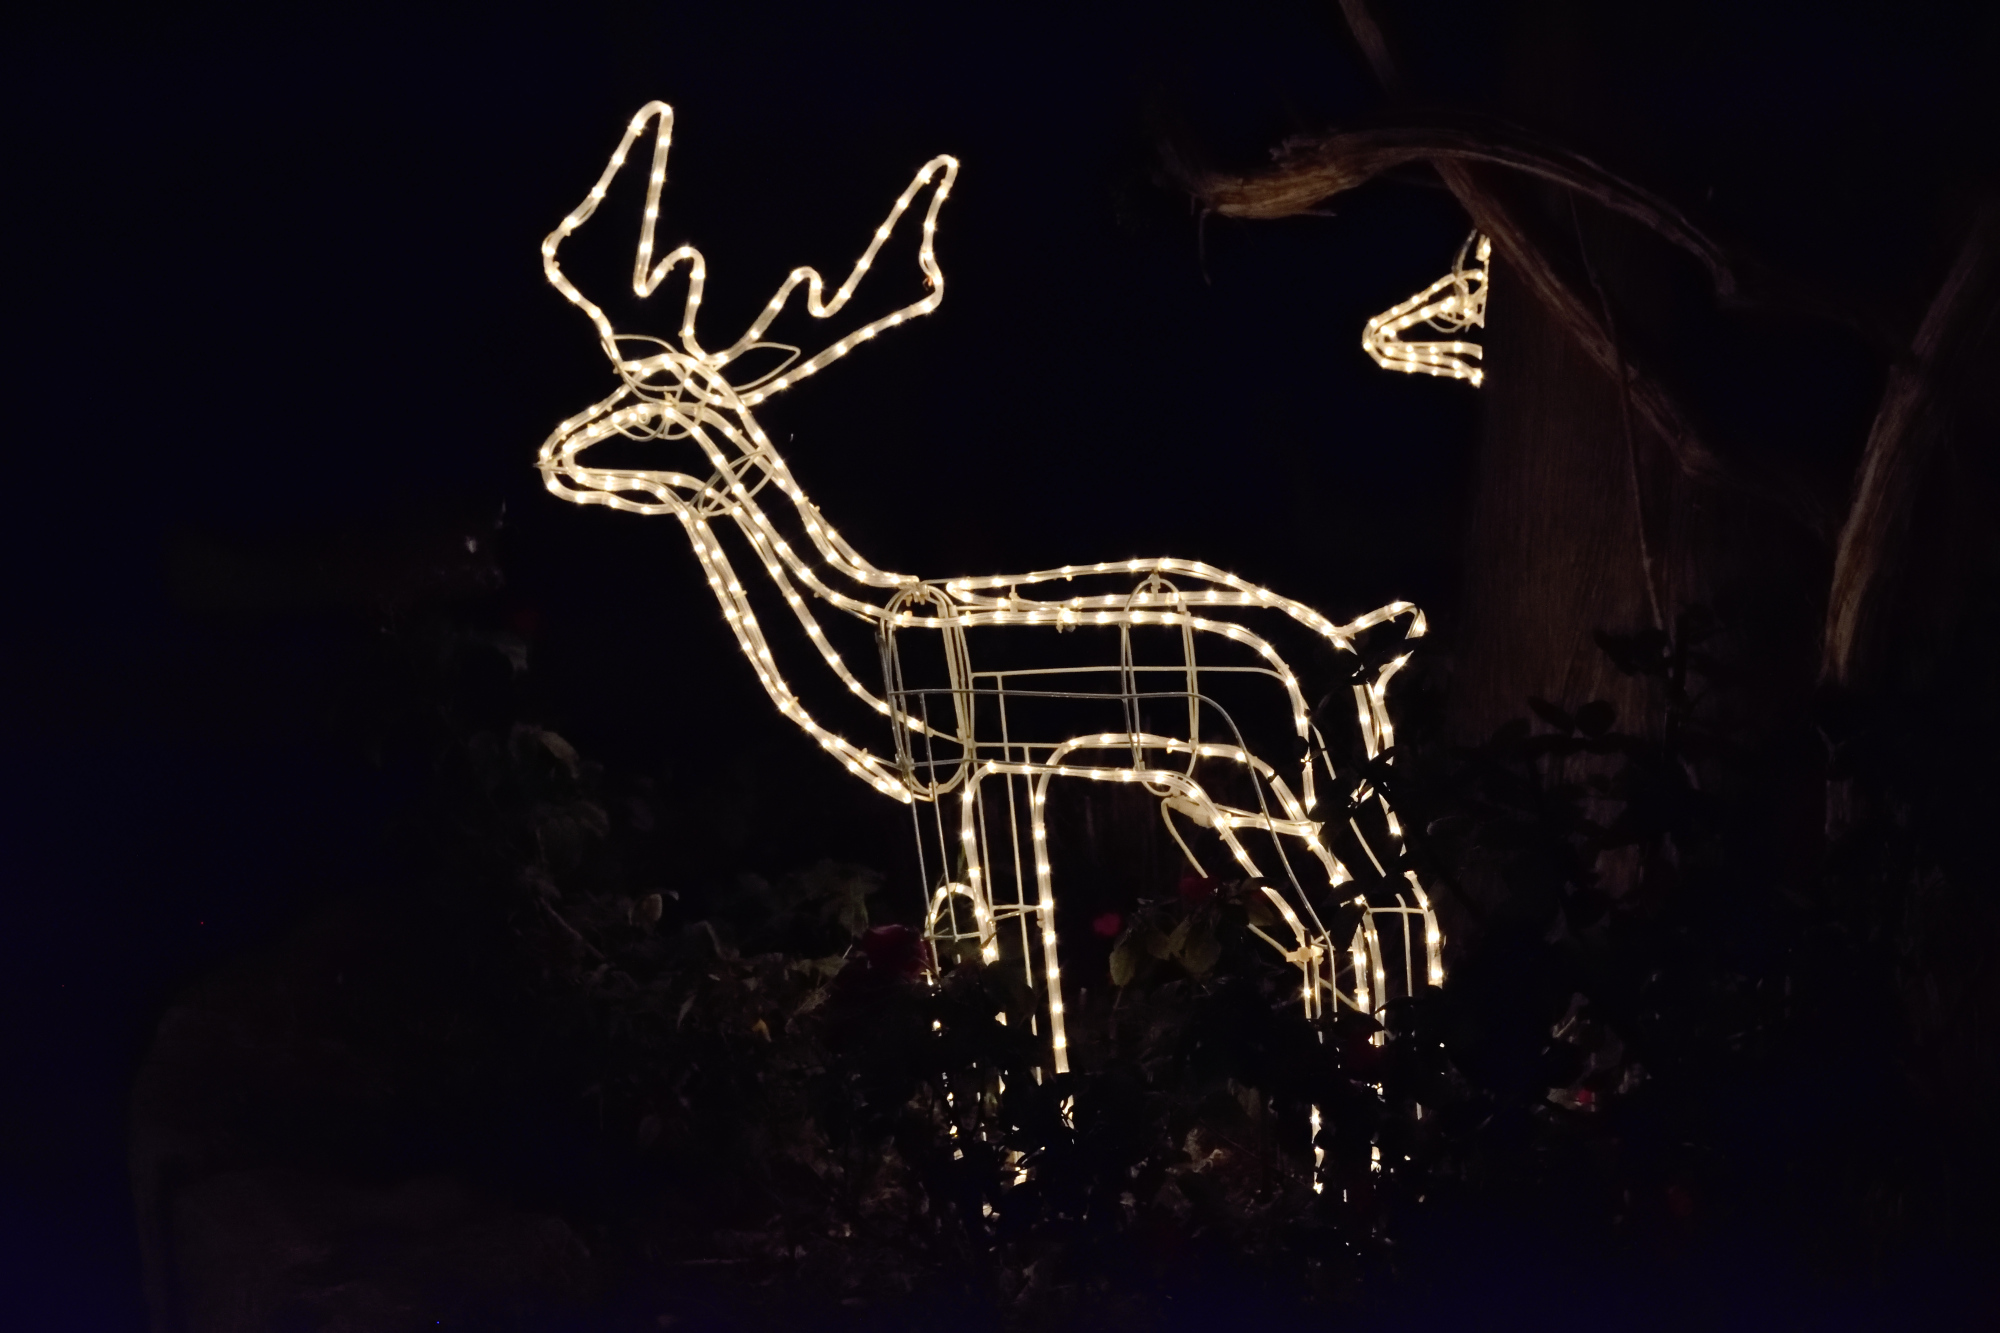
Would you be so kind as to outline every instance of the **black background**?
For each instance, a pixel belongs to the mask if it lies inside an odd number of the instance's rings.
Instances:
[[[322,724],[350,630],[309,614],[223,627],[175,603],[167,553],[189,533],[263,550],[504,504],[508,612],[528,635],[543,721],[607,764],[675,779],[757,782],[771,816],[745,860],[779,870],[831,852],[907,876],[904,819],[778,720],[736,660],[674,525],[559,504],[542,491],[531,460],[549,428],[611,387],[591,330],[541,279],[538,241],[586,191],[634,110],[659,97],[679,113],[661,240],[695,240],[709,259],[708,341],[760,304],[795,263],[840,275],[916,166],[941,151],[964,162],[939,232],[946,302],[760,412],[816,502],[877,564],[930,577],[1169,553],[1215,562],[1342,616],[1402,596],[1426,605],[1448,646],[1476,392],[1379,372],[1357,348],[1362,320],[1443,273],[1468,225],[1447,194],[1413,176],[1340,199],[1331,216],[1205,227],[1151,175],[1156,135],[1178,125],[1223,162],[1250,166],[1276,140],[1362,115],[1379,100],[1331,2],[1228,4],[561,8],[464,20],[356,10],[137,18],[72,13],[24,22],[5,43],[10,349],[4,743],[0,1227],[8,1323],[44,1329],[134,1327],[141,1318],[122,1143],[125,1085],[161,1007],[187,978],[286,921],[309,897],[396,872],[380,830],[412,779],[370,766]],[[1633,62],[1603,92],[1655,185],[1709,197],[1745,234],[1831,263],[1858,244],[1880,269],[1936,240],[1896,207],[1895,126],[1934,123],[1967,136],[1976,20],[1829,14],[1815,7],[1637,7],[1621,20]],[[1448,4],[1405,16],[1434,84],[1471,103],[1494,95],[1505,16]],[[636,212],[609,207],[578,242],[577,274],[617,278]],[[885,309],[919,292],[910,268],[877,270]],[[1794,227],[1806,200],[1842,209],[1832,231]],[[618,322],[670,333],[672,311]]]

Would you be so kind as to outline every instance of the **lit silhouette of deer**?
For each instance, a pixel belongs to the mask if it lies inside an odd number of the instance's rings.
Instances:
[[[876,568],[808,500],[752,410],[889,329],[938,308],[945,284],[933,249],[938,219],[959,167],[941,155],[918,170],[832,297],[816,269],[795,268],[740,338],[713,352],[695,334],[707,271],[701,252],[684,245],[655,259],[655,240],[674,113],[656,101],[637,114],[588,197],[542,242],[546,278],[591,319],[620,382],[616,391],[560,424],[539,449],[539,466],[550,491],[571,502],[678,518],[739,646],[776,708],[877,791],[931,813],[917,840],[934,961],[950,949],[1017,963],[1044,999],[1054,1071],[1069,1069],[1046,803],[1055,780],[1136,783],[1156,798],[1167,828],[1197,874],[1207,875],[1196,844],[1232,859],[1272,909],[1256,932],[1299,968],[1307,1017],[1341,1004],[1372,1014],[1393,996],[1442,982],[1441,935],[1423,887],[1403,862],[1401,828],[1364,770],[1394,742],[1385,691],[1408,652],[1363,669],[1356,642],[1373,627],[1400,620],[1409,639],[1426,628],[1417,608],[1398,601],[1344,624],[1203,562],[1166,558],[1101,562],[1013,574],[928,580]],[[686,268],[679,341],[620,333],[559,267],[560,245],[594,214],[649,125],[656,126],[632,287],[641,299]],[[793,690],[720,532],[732,530],[826,669],[887,728],[880,754],[822,725]],[[898,226],[925,195],[916,262],[929,290],[920,299],[852,330],[812,356],[763,337],[802,286],[809,315],[828,320],[844,309]],[[1258,617],[1346,654],[1364,759],[1338,769],[1293,670],[1253,624]],[[612,438],[693,446],[703,463],[699,473],[591,465],[584,454]],[[883,680],[878,694],[845,661],[816,613],[827,607],[872,628]],[[1237,716],[1268,711],[1290,750],[1285,771],[1255,754]],[[783,354],[755,377],[731,378],[731,366],[751,351]],[[1353,926],[1344,948],[1336,946],[1322,915]]]

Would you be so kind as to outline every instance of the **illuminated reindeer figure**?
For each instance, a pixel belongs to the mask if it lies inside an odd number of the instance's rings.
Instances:
[[[925,934],[935,950],[976,949],[988,964],[1007,958],[1044,989],[1054,1070],[1069,1068],[1045,807],[1053,779],[1141,784],[1197,873],[1207,874],[1176,820],[1232,858],[1268,901],[1289,940],[1257,931],[1299,969],[1308,1018],[1340,1003],[1367,1013],[1442,976],[1440,932],[1417,875],[1401,868],[1401,829],[1357,769],[1338,774],[1294,674],[1273,645],[1243,623],[1256,614],[1320,638],[1358,664],[1354,641],[1371,627],[1406,618],[1408,639],[1426,628],[1416,607],[1397,602],[1344,624],[1200,561],[1137,558],[1010,575],[928,580],[877,569],[844,540],[802,491],[751,409],[890,328],[938,308],[944,290],[933,238],[959,163],[941,155],[920,168],[831,299],[817,270],[795,268],[740,338],[716,352],[700,345],[695,326],[707,274],[701,253],[686,245],[653,258],[673,111],[656,101],[639,112],[589,195],[542,243],[546,278],[591,318],[621,383],[615,392],[560,424],[540,448],[539,466],[551,491],[568,501],[678,518],[742,651],[777,709],[879,792],[931,813],[918,827],[920,868],[934,845],[938,869],[926,870]],[[688,270],[679,342],[617,333],[602,310],[574,287],[558,265],[558,247],[594,213],[649,124],[657,125],[632,287],[644,299],[681,266]],[[740,537],[828,670],[887,725],[889,744],[878,754],[821,725],[792,690],[717,528],[725,522]],[[802,285],[810,315],[825,320],[841,311],[906,213],[928,190],[917,259],[929,293],[801,360],[799,349],[761,339]],[[706,474],[587,465],[584,453],[609,439],[692,443]],[[1407,652],[1353,678],[1362,749],[1371,760],[1394,741],[1384,693]],[[884,683],[878,695],[853,672],[814,613],[825,604],[873,628]],[[1297,757],[1296,784],[1250,749],[1225,697],[1245,713],[1267,708]],[[777,367],[734,381],[728,371],[748,351],[784,352]],[[1344,949],[1335,947],[1314,900],[1353,925]],[[1055,597],[1032,595],[1079,581],[1108,589]]]

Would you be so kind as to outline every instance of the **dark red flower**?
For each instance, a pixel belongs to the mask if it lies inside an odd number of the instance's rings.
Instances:
[[[878,999],[900,986],[914,981],[924,973],[930,947],[918,932],[905,925],[887,925],[867,930],[857,941],[841,971],[834,978],[831,989],[832,1008],[836,1013]]]
[[[870,928],[859,938],[858,947],[873,973],[901,980],[911,980],[922,974],[925,964],[925,944],[919,933],[906,925],[893,924]]]
[[[1107,938],[1114,938],[1121,932],[1123,921],[1121,914],[1110,910],[1098,916],[1092,922],[1093,931],[1098,935]]]
[[[1190,869],[1183,873],[1178,885],[1179,895],[1183,903],[1190,907],[1199,906],[1211,900],[1217,894],[1217,880],[1197,874]]]

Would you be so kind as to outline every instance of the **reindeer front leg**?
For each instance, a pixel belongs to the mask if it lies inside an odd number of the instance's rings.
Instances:
[[[1030,917],[1038,922],[1043,984],[1046,988],[1053,1070],[1068,1073],[1067,1037],[1045,812],[1048,772],[1039,765],[988,763],[969,772],[959,795],[959,845],[965,868],[964,882],[946,882],[931,895],[925,935],[935,942],[977,938],[982,962],[992,966],[1000,961],[999,925],[1002,919],[1019,918],[1022,924],[1023,964],[1030,987],[1036,983],[1034,960],[1036,945],[1027,928]],[[995,900],[1003,879],[986,817],[987,779],[996,777],[1010,788],[1005,807],[997,813],[1008,833],[1014,865],[1013,900]],[[1024,781],[1028,796],[1028,855],[1034,859],[1034,902],[1029,902],[1025,859],[1019,840],[1020,824],[1010,785],[1017,779]],[[954,898],[964,898],[971,904],[975,925],[972,936],[958,930]]]
[[[1047,789],[1051,774],[1044,771],[1033,785],[1030,814],[1032,851],[1035,859],[1037,894],[1036,911],[1040,919],[1045,981],[1047,985],[1054,1069],[1060,1075],[1069,1071],[1063,994],[1061,985],[1051,865],[1049,859],[1045,813]]]

